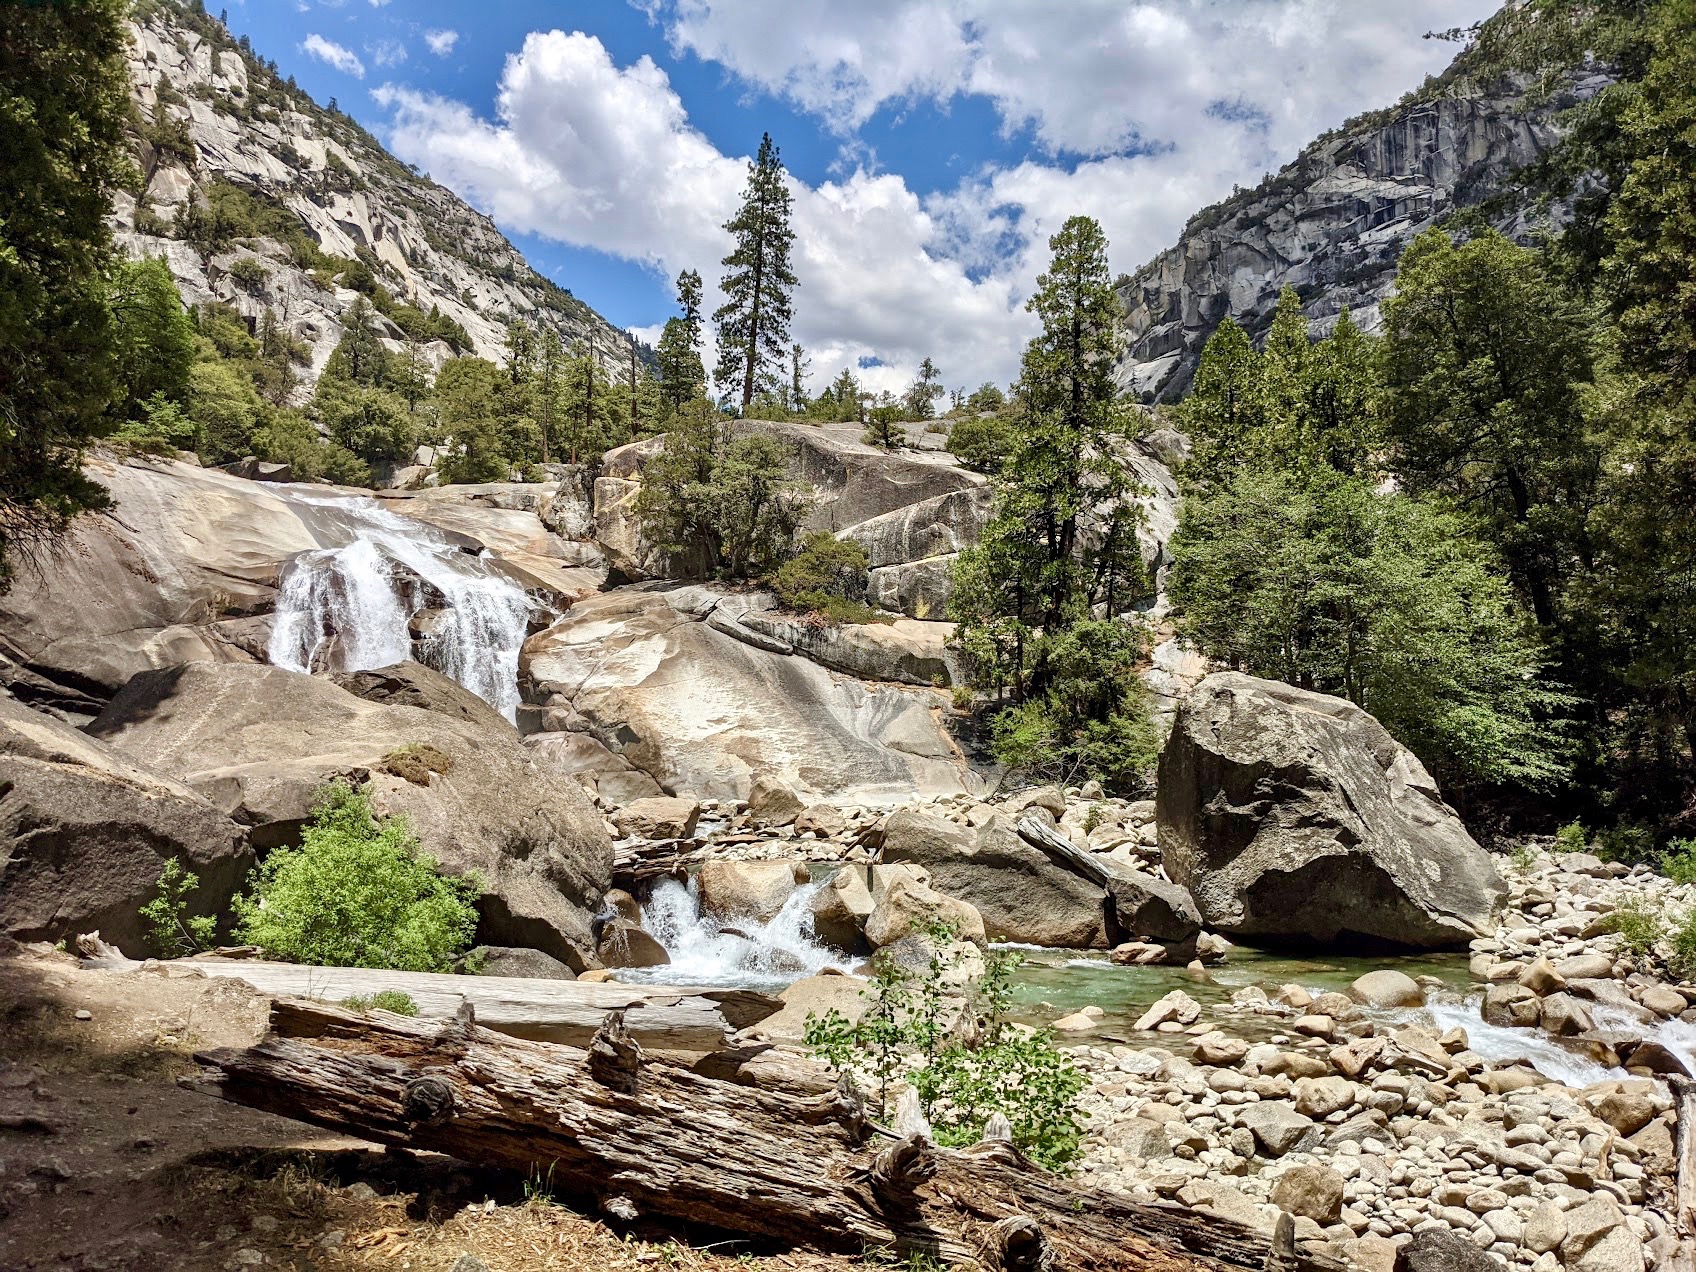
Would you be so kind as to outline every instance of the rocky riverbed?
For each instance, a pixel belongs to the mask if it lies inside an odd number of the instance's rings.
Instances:
[[[1543,843],[1498,859],[1507,894],[1494,929],[1463,952],[1392,958],[1272,955],[1216,938],[1206,964],[1148,957],[1160,944],[1129,940],[1105,949],[1033,950],[1014,1014],[1053,1027],[1087,1078],[1082,1176],[1103,1188],[1176,1201],[1270,1230],[1283,1210],[1296,1217],[1298,1236],[1327,1242],[1338,1256],[1370,1272],[1392,1272],[1400,1248],[1424,1232],[1452,1233],[1509,1266],[1543,1272],[1639,1272],[1669,1264],[1679,1240],[1667,1215],[1674,1170],[1675,1102],[1665,1077],[1696,1067],[1696,984],[1674,978],[1658,955],[1629,949],[1607,920],[1620,910],[1676,914],[1696,904],[1696,887]],[[622,862],[652,861],[661,842],[692,859],[768,870],[775,863],[812,863],[780,880],[765,909],[774,913],[811,876],[815,912],[841,897],[817,878],[858,871],[873,912],[885,902],[877,883],[893,833],[913,822],[975,834],[1033,816],[1084,852],[1157,874],[1161,855],[1154,802],[1105,799],[1096,788],[1044,789],[988,800],[959,795],[899,810],[811,808],[783,791],[762,787],[749,802],[648,801],[607,813]],[[833,973],[801,980],[785,994],[795,1008],[772,1032],[792,1031],[808,1010],[853,1003],[855,983]],[[747,894],[718,884],[722,906],[747,906]]]

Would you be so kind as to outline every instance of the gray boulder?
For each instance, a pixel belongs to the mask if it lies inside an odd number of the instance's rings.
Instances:
[[[1102,869],[1111,912],[1111,929],[1118,943],[1135,940],[1147,940],[1159,943],[1191,943],[1199,934],[1201,923],[1194,901],[1185,888],[1104,854],[1095,854],[1095,861]]]
[[[1395,1272],[1500,1272],[1500,1265],[1468,1237],[1449,1228],[1429,1228],[1416,1233],[1398,1252],[1394,1266]]]
[[[987,939],[1018,941],[1063,948],[1108,948],[1104,889],[1057,864],[1048,854],[1027,842],[999,815],[977,828],[964,827],[927,813],[905,808],[891,815],[884,824],[883,862],[912,862],[928,870],[935,890],[971,904],[982,916]]]
[[[368,784],[378,813],[405,815],[425,848],[451,873],[477,872],[483,882],[478,939],[489,944],[538,948],[580,971],[595,964],[590,920],[610,882],[612,843],[578,783],[540,764],[509,725],[489,710],[479,719],[413,705],[389,705],[357,696],[331,681],[266,665],[198,663],[141,673],[124,687],[88,730],[131,758],[144,760],[179,777],[223,812],[245,826],[258,849],[295,842],[322,786],[338,777]],[[405,669],[433,702],[454,702],[463,690],[421,666]]]
[[[0,694],[0,898],[0,932],[20,940],[55,940],[98,929],[104,938],[135,958],[152,954],[137,909],[152,897],[164,863],[174,859],[199,877],[200,887],[189,900],[188,915],[219,914],[244,882],[254,860],[243,829],[182,782],[60,722]]]
[[[1489,933],[1506,890],[1489,857],[1469,835],[1418,760],[1366,712],[1344,700],[1234,673],[1215,673],[1200,683],[1181,707],[1160,761],[1156,811],[1163,864],[1170,878],[1190,889],[1206,926],[1230,933],[1330,943],[1353,938],[1419,948],[1452,948]]]

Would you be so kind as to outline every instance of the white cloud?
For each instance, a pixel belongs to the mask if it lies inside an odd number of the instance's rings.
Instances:
[[[1022,305],[1047,257],[1047,238],[1074,212],[1095,216],[1109,233],[1115,270],[1130,270],[1173,241],[1191,213],[1292,157],[1299,145],[1349,114],[1390,101],[1454,52],[1417,39],[1423,29],[1471,20],[1491,0],[1424,0],[1413,16],[1361,15],[1333,0],[1230,0],[1033,7],[1015,0],[981,0],[967,22],[964,0],[866,0],[851,13],[824,0],[756,0],[722,11],[714,0],[654,0],[677,45],[720,60],[743,78],[773,87],[804,109],[839,116],[846,160],[834,179],[811,188],[794,181],[797,289],[794,336],[812,353],[815,390],[843,366],[876,360],[862,375],[875,388],[904,388],[922,357],[934,356],[950,385],[1010,380],[1033,324]],[[728,243],[720,227],[737,205],[747,158],[727,156],[693,126],[665,71],[647,56],[620,68],[593,35],[534,32],[506,63],[491,119],[459,101],[385,84],[375,95],[392,113],[391,146],[512,228],[646,263],[667,276],[696,267],[713,290]],[[946,101],[956,92],[986,92],[1009,127],[1030,126],[1043,145],[1075,157],[1062,164],[1040,147],[1016,165],[979,171],[952,187],[921,197],[902,176],[851,167],[855,125],[889,102],[925,97]]]
[[[459,38],[458,32],[450,29],[433,29],[426,32],[425,41],[431,52],[439,57],[446,57],[451,53]]]
[[[399,65],[408,60],[408,50],[401,40],[384,38],[365,46],[376,66],[383,68]]]
[[[364,63],[354,52],[341,45],[327,39],[316,33],[308,35],[300,46],[302,51],[344,73],[363,78],[365,71]]]

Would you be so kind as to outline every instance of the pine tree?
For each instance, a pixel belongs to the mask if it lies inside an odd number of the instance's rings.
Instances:
[[[791,345],[790,358],[790,371],[789,410],[796,415],[805,414],[809,404],[805,386],[810,370],[810,360],[806,355],[804,348],[798,342]]]
[[[1141,631],[1115,619],[1140,585],[1132,483],[1115,450],[1129,439],[1113,370],[1119,347],[1120,307],[1108,273],[1105,236],[1093,218],[1071,217],[1050,241],[1052,259],[1027,307],[1041,318],[1043,331],[1026,346],[1017,392],[1025,411],[1009,424],[1006,461],[994,478],[995,509],[978,545],[959,554],[950,611],[978,688],[1012,687],[1017,705],[996,717],[993,745],[999,758],[1012,765],[1068,778],[1082,771],[1124,784],[1151,764],[1155,745],[1133,671],[1142,652]]]
[[[793,289],[797,283],[789,260],[794,236],[790,223],[791,197],[776,147],[767,133],[762,139],[756,160],[750,164],[741,210],[723,227],[735,238],[735,248],[721,262],[728,270],[720,282],[725,301],[713,315],[718,329],[719,360],[714,375],[722,390],[738,401],[744,414],[759,392],[776,390],[781,384],[781,369],[788,353]]]
[[[104,274],[112,259],[108,214],[126,167],[124,128],[129,109],[126,57],[128,5],[120,0],[91,0],[87,3],[8,6],[0,31],[0,590],[11,578],[8,558],[62,529],[79,511],[106,506],[104,489],[81,474],[81,448],[110,425],[107,410],[112,395],[111,320],[104,293]]]
[[[931,358],[927,356],[923,360],[917,377],[905,396],[904,403],[911,419],[929,419],[935,414],[934,401],[946,391],[938,383],[941,373]]]
[[[704,383],[706,376],[700,353],[701,326],[701,281],[697,272],[691,270],[680,273],[677,280],[677,294],[682,316],[667,319],[656,352],[664,409],[664,425],[669,426]]]

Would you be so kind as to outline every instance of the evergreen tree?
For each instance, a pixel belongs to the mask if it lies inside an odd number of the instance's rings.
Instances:
[[[664,412],[663,425],[668,427],[705,383],[706,376],[700,353],[701,326],[701,279],[695,271],[684,271],[677,279],[677,294],[682,316],[667,319],[656,352]]]
[[[1045,765],[1123,783],[1153,763],[1152,736],[1132,668],[1141,650],[1142,635],[1116,620],[1117,611],[1131,602],[1140,583],[1131,480],[1114,451],[1128,439],[1113,371],[1119,347],[1120,306],[1110,284],[1105,239],[1096,221],[1082,216],[1070,218],[1050,242],[1052,260],[1028,306],[1042,321],[1042,332],[1026,346],[1017,390],[1025,411],[1009,429],[1008,454],[994,480],[995,508],[979,544],[959,556],[950,610],[978,688],[1013,688],[1016,707],[996,720],[996,751],[1005,763],[1027,765],[1040,755]],[[1106,687],[1101,693],[1080,694],[1086,682]]]
[[[79,4],[9,5],[0,30],[0,589],[11,578],[11,558],[60,530],[81,510],[106,506],[105,491],[81,472],[81,447],[107,429],[112,392],[112,323],[104,284],[112,253],[108,223],[112,195],[126,175],[124,128],[128,110],[126,3],[121,0],[89,0]]]
[[[180,402],[187,390],[190,371],[197,357],[199,341],[193,319],[184,308],[171,273],[162,259],[115,263],[111,274],[110,305],[114,321],[113,340],[114,364],[120,395],[113,408],[118,419],[136,420],[141,404],[157,394]]]
[[[806,384],[810,371],[810,361],[803,347],[798,342],[791,345],[790,358],[790,382],[788,407],[790,412],[796,415],[803,415],[808,410],[809,402],[806,390]]]
[[[767,133],[762,139],[756,160],[751,164],[740,210],[724,227],[735,239],[735,247],[721,262],[728,270],[720,282],[725,301],[713,316],[718,329],[719,360],[715,372],[716,382],[747,412],[757,393],[780,388],[783,365],[788,352],[793,290],[796,282],[789,259],[794,237],[790,224],[791,197],[776,147]]]
[[[917,377],[904,398],[904,404],[911,419],[929,419],[935,415],[935,400],[945,392],[939,383],[940,373],[932,359],[927,356],[923,360]]]

